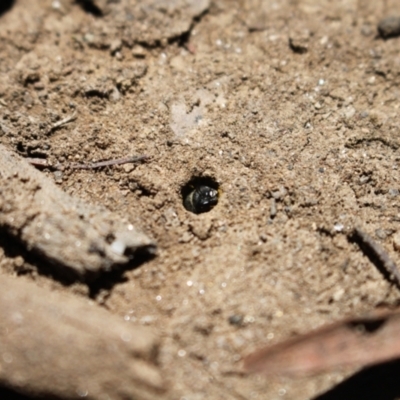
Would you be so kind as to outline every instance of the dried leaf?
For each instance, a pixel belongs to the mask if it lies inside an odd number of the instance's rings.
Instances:
[[[400,357],[400,311],[393,312],[376,312],[368,317],[346,319],[283,342],[257,350],[244,358],[244,369],[248,372],[261,373],[267,375],[275,374],[284,375],[309,375],[348,366],[365,366],[379,363]]]

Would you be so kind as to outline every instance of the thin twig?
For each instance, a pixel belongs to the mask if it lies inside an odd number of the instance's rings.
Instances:
[[[96,162],[97,163],[84,164],[74,163],[70,164],[69,168],[76,169],[94,169],[109,166],[117,165],[121,165],[129,163],[133,163],[148,160],[149,156],[145,155],[141,155],[139,156],[127,157],[118,159],[114,159],[106,161]]]
[[[63,164],[59,163],[54,165],[50,164],[47,160],[38,158],[26,158],[27,161],[32,165],[36,167],[45,168],[49,168],[54,170],[63,171],[67,169],[95,169],[109,166],[120,165],[138,162],[143,161],[147,161],[150,157],[146,155],[138,155],[140,156],[135,156],[109,160],[85,164],[77,163],[65,163]]]
[[[64,125],[68,124],[68,123],[73,121],[77,118],[76,113],[75,111],[73,114],[53,124],[50,128],[48,132],[49,133],[50,133],[63,126]]]
[[[54,168],[54,166],[50,164],[49,164],[48,160],[40,158],[25,158],[26,161],[32,165],[36,167],[40,167],[45,168],[45,167],[50,168]]]
[[[372,237],[365,232],[359,227],[355,227],[353,232],[353,236],[364,245],[369,249],[380,263],[382,267],[392,280],[400,287],[400,272],[397,265],[391,258],[385,249],[381,245],[374,241]]]

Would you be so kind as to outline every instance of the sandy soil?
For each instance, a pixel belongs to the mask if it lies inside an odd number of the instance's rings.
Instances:
[[[393,249],[393,237],[400,229],[399,125],[400,39],[381,40],[375,27],[383,16],[400,13],[399,2],[284,0],[279,2],[218,0],[208,1],[137,2],[17,0],[1,16],[0,51],[0,143],[23,156],[44,158],[52,162],[87,162],[145,154],[152,158],[147,163],[106,168],[96,171],[43,171],[68,193],[127,217],[157,242],[159,255],[136,268],[107,276],[91,285],[76,283],[68,286],[43,274],[41,268],[3,234],[0,251],[0,272],[36,281],[37,285],[96,299],[100,305],[127,322],[151,326],[163,339],[159,363],[170,386],[165,399],[311,399],[348,378],[354,371],[337,371],[305,380],[238,376],[241,358],[259,346],[277,342],[351,314],[398,303],[399,292],[345,235],[357,222],[400,262],[400,254]],[[183,208],[182,187],[194,177],[209,177],[220,185],[219,204],[208,213],[195,215]],[[76,112],[77,119],[53,131],[52,125]]]

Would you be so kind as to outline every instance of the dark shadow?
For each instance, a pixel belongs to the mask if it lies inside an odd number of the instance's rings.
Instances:
[[[102,11],[90,0],[76,0],[76,3],[86,12],[96,17],[102,17],[103,15]]]
[[[33,268],[28,269],[23,266],[19,268],[14,266],[14,271],[19,275],[28,275],[35,271],[42,275],[46,276],[59,281],[64,285],[68,286],[79,280],[83,280],[72,269],[58,268],[57,265],[45,259],[38,254],[27,250],[23,243],[13,237],[7,230],[0,226],[0,248],[3,248],[4,252],[7,257],[13,258],[20,256],[24,259],[26,263],[32,266]]]
[[[289,47],[294,53],[299,54],[304,54],[308,52],[308,48],[300,45],[296,45],[292,39],[290,37],[289,40]]]
[[[176,43],[177,43],[179,47],[183,47],[187,48],[188,43],[189,43],[192,32],[195,26],[200,23],[200,22],[205,15],[209,13],[209,8],[207,8],[199,15],[193,18],[193,20],[188,30],[176,36],[172,37],[168,39],[168,44],[170,45]]]
[[[313,399],[314,400],[387,400],[394,400],[400,398],[400,360],[381,364],[364,369],[344,381],[329,391]]]
[[[133,270],[139,268],[143,264],[155,258],[156,255],[145,248],[145,249],[137,251],[132,259],[128,264],[124,265],[119,268],[116,268],[109,272],[104,272],[97,277],[95,276],[88,280],[89,294],[91,298],[95,299],[101,290],[111,290],[114,285],[128,281],[125,275],[124,277],[124,272],[128,270]]]
[[[121,265],[120,267],[116,266],[112,271],[92,275],[88,273],[84,276],[78,275],[74,270],[66,268],[59,268],[57,264],[50,261],[39,254],[27,250],[23,243],[11,236],[4,228],[0,227],[0,248],[3,248],[4,252],[7,257],[14,258],[20,255],[31,268],[23,266],[21,267],[14,267],[12,272],[14,272],[18,275],[28,275],[35,271],[39,274],[60,282],[65,286],[69,286],[79,281],[86,283],[90,290],[90,295],[93,299],[103,289],[110,290],[114,285],[125,281],[126,279],[123,275],[125,271],[135,269],[139,267],[144,263],[155,257],[155,249],[153,245],[146,247],[135,252],[135,254],[125,254],[132,260],[126,264]]]
[[[374,333],[378,330],[382,328],[385,323],[387,322],[387,318],[376,318],[378,319],[370,320],[366,320],[358,319],[347,323],[347,326],[352,329],[359,331],[357,332],[362,332],[364,335]]]
[[[6,388],[2,387],[0,387],[0,399],[9,400],[32,400],[32,397],[28,397],[24,395],[18,393]]]
[[[0,17],[7,12],[14,6],[15,2],[15,0],[1,0],[0,3]]]

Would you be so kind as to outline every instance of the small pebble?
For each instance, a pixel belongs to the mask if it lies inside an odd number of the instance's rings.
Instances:
[[[20,256],[18,256],[14,259],[14,263],[15,267],[20,268],[22,267],[24,263],[24,259]]]
[[[122,166],[122,167],[125,172],[125,173],[129,173],[133,171],[135,168],[136,167],[132,164],[126,164]]]
[[[347,106],[345,110],[344,115],[347,120],[351,119],[355,114],[356,112],[355,108],[351,106]]]
[[[137,45],[133,47],[132,51],[132,55],[137,58],[145,58],[146,54],[146,50],[141,46],[139,45]]]
[[[311,34],[308,30],[305,30],[301,31],[295,31],[290,33],[289,40],[289,46],[292,51],[299,54],[303,54],[308,52],[309,48]]]
[[[122,41],[120,39],[116,39],[112,41],[110,45],[110,52],[113,56],[114,55],[121,50],[122,46]]]
[[[398,16],[390,16],[381,20],[378,25],[378,31],[380,36],[385,39],[398,36],[400,35],[400,17]]]
[[[395,233],[393,237],[393,243],[394,249],[399,252],[400,252],[400,231],[399,231]]]
[[[344,228],[344,225],[341,223],[336,223],[334,226],[334,230],[337,232],[341,232]]]
[[[113,252],[117,254],[122,256],[124,253],[126,249],[126,246],[124,242],[120,240],[115,240],[111,243],[110,247]]]
[[[228,319],[228,322],[232,325],[238,326],[242,326],[244,319],[243,315],[237,314],[233,314],[235,315],[231,315]]]
[[[333,295],[332,297],[334,301],[338,301],[341,300],[341,299],[345,293],[345,290],[343,288],[339,288]]]
[[[376,228],[375,234],[377,237],[378,238],[382,240],[385,240],[387,237],[388,236],[387,231],[383,230],[385,229],[378,228],[377,230]]]
[[[53,173],[55,182],[59,184],[62,183],[63,179],[63,172],[59,171],[56,171]]]

